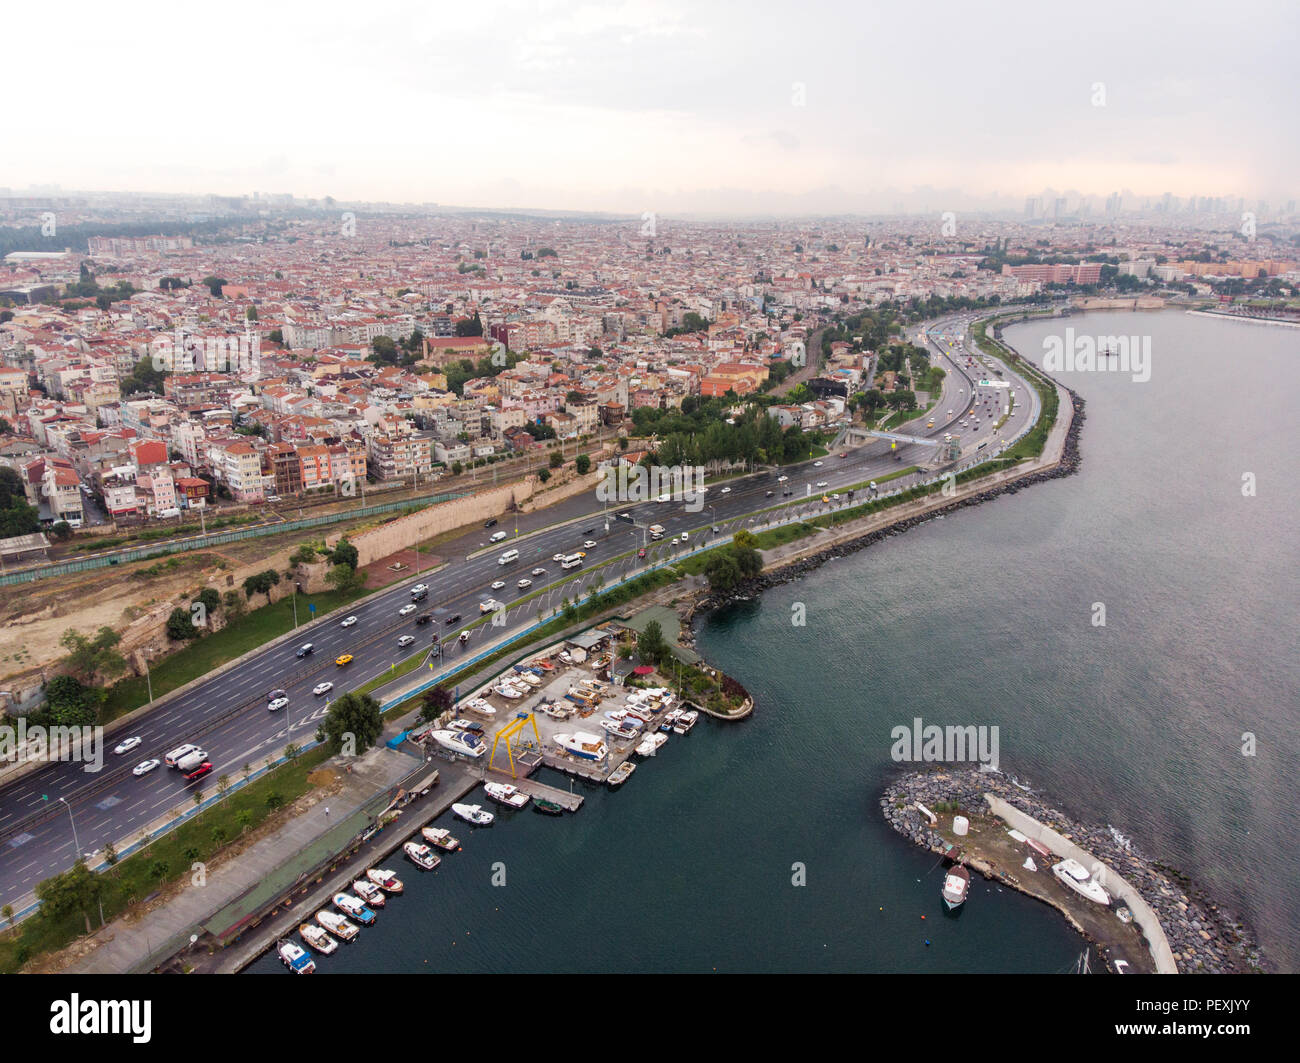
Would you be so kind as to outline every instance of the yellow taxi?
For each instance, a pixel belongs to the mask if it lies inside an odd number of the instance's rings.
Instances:
[[[337,666],[344,666],[350,663],[353,659],[353,655],[349,654],[343,654],[336,658],[335,662]]]

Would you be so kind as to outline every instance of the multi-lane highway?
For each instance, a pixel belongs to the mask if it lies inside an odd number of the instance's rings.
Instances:
[[[444,664],[477,652],[486,644],[527,625],[601,578],[606,585],[684,550],[752,525],[755,513],[783,504],[825,510],[821,496],[935,459],[935,448],[905,443],[893,454],[882,440],[819,460],[711,484],[698,511],[678,501],[598,505],[590,494],[524,517],[503,516],[499,529],[509,532],[508,540],[492,546],[487,529],[474,529],[447,546],[437,570],[414,574],[350,610],[357,622],[344,628],[339,617],[302,625],[294,639],[269,648],[234,669],[199,682],[107,739],[103,771],[87,773],[79,763],[53,762],[0,789],[0,903],[18,904],[40,880],[71,865],[77,851],[92,852],[137,836],[145,826],[185,803],[196,786],[211,794],[220,775],[238,778],[245,763],[254,766],[289,743],[310,740],[331,698],[363,684],[419,650],[428,652],[432,634],[445,641]],[[931,412],[900,428],[905,435],[942,437],[946,431],[959,434],[967,457],[984,441],[989,452],[1031,424],[1038,412],[1037,394],[1007,368],[1003,373],[1012,388],[980,391],[974,384],[989,372],[978,360],[972,369],[955,346],[974,314],[942,320],[924,331],[935,364],[946,370],[942,394]],[[214,770],[191,785],[163,765],[143,777],[132,776],[132,766],[190,741],[208,751]],[[480,616],[479,603],[490,597],[506,603],[505,626],[479,625],[463,645],[455,637]],[[580,550],[584,541],[595,541],[582,568],[565,573],[552,557]],[[428,597],[413,614],[400,615],[416,583],[428,584]],[[111,747],[129,735],[143,739],[128,755],[114,756]],[[288,707],[268,712],[266,693],[284,689]],[[1005,412],[1010,390],[1016,391],[1013,413],[998,432],[992,429]],[[662,542],[649,541],[646,529],[657,522],[666,529]],[[509,547],[519,550],[519,560],[502,566],[498,556]],[[317,697],[312,688],[325,681],[335,684],[331,692]],[[670,545],[670,538],[689,531],[690,545]],[[305,659],[296,652],[307,641],[315,648]],[[416,625],[417,616],[433,611],[432,623]],[[343,668],[333,662],[343,653],[354,658]],[[634,527],[615,518],[620,512],[631,515]],[[399,647],[399,638],[409,635],[417,642]],[[516,586],[521,577],[533,581],[525,590]]]

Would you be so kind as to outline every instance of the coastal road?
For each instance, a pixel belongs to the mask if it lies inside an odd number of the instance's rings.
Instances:
[[[255,765],[290,742],[310,740],[330,698],[362,685],[431,643],[433,633],[453,643],[445,651],[450,663],[511,632],[535,622],[538,609],[548,612],[601,578],[608,585],[674,553],[666,538],[689,531],[690,548],[756,524],[758,512],[785,504],[806,515],[853,504],[846,498],[827,507],[821,495],[879,478],[910,464],[923,465],[935,456],[932,448],[904,445],[894,458],[883,441],[778,470],[745,476],[710,485],[701,510],[692,513],[683,503],[639,502],[601,508],[590,494],[518,519],[504,514],[499,527],[511,537],[490,548],[487,529],[472,529],[441,549],[445,564],[434,573],[414,574],[353,608],[357,623],[344,629],[338,619],[301,624],[297,638],[257,654],[240,667],[199,682],[126,729],[115,729],[107,744],[102,772],[85,772],[80,763],[52,762],[0,790],[0,903],[16,903],[41,880],[71,865],[79,849],[84,854],[137,835],[149,824],[187,803],[196,787],[212,794],[220,774],[238,778],[244,764]],[[957,335],[968,315],[931,326],[935,362],[947,370],[933,430],[924,429],[925,419],[900,427],[905,434],[941,436],[970,407],[974,379],[938,335]],[[139,779],[130,774],[133,765],[189,741],[208,751],[215,770],[206,778],[187,785],[177,772],[161,767]],[[506,627],[477,626],[463,648],[453,637],[480,616],[479,603],[491,596],[507,604]],[[1036,407],[1019,399],[1036,393],[1006,371],[1017,390],[1016,412],[997,437],[1010,439]],[[566,574],[551,558],[581,549],[584,541],[596,541],[583,568]],[[398,613],[410,600],[410,587],[423,581],[430,593],[411,616]],[[287,692],[289,707],[273,713],[267,710],[266,693],[281,688]],[[981,437],[992,441],[992,418],[961,438],[972,449]],[[125,756],[114,756],[111,746],[129,735],[141,737],[141,745]],[[654,522],[665,526],[665,541],[650,542],[645,529]],[[520,551],[520,560],[501,566],[498,555],[511,546]],[[327,696],[315,697],[311,688],[325,680],[335,684]],[[296,649],[307,641],[316,648],[306,660],[296,658]],[[436,614],[432,624],[416,626],[415,617],[430,610]],[[348,652],[355,658],[346,668],[334,665],[335,657]],[[617,512],[630,514],[635,526],[614,519]],[[397,639],[407,634],[417,642],[402,648]],[[617,555],[626,555],[604,568],[594,567]],[[517,588],[521,577],[534,581],[528,589]],[[298,602],[303,617],[311,595]],[[507,586],[494,590],[489,585],[500,578]],[[520,602],[536,590],[540,597]]]

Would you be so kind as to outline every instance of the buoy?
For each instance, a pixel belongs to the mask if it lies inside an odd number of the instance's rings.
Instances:
[[[927,916],[923,915],[921,917],[922,920],[925,920]]]
[[[924,943],[928,947],[931,943],[929,939],[926,939]]]

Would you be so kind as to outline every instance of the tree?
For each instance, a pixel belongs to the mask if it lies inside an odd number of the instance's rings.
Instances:
[[[289,558],[290,564],[294,566],[313,563],[316,559],[317,555],[316,549],[309,544],[301,544]]]
[[[557,451],[552,451],[549,457],[549,467],[552,469],[559,469],[563,464],[563,456]]]
[[[243,585],[246,597],[251,601],[254,594],[262,593],[267,594],[268,606],[271,602],[270,593],[273,587],[279,584],[281,578],[279,572],[274,570],[265,570],[246,579]]]
[[[575,460],[575,466],[576,470],[579,475],[585,475],[589,472],[591,465],[591,460],[589,456],[585,454],[580,454]]]
[[[336,565],[343,564],[354,570],[358,567],[359,555],[356,547],[343,537],[334,548],[331,554],[331,559]]]
[[[456,323],[454,332],[457,337],[480,337],[485,334],[479,313],[476,309],[472,319],[461,320]]]
[[[355,593],[365,587],[367,579],[366,573],[352,568],[345,564],[337,564],[332,567],[325,577],[327,583],[341,594],[347,595]]]
[[[96,721],[100,695],[98,690],[84,684],[73,675],[57,675],[46,684],[44,692],[46,709],[51,724],[58,726],[80,727],[93,725]]]
[[[70,672],[88,683],[100,675],[109,677],[120,674],[126,667],[125,659],[115,649],[121,638],[111,627],[101,626],[92,640],[73,629],[66,630],[60,640],[60,644],[70,652],[63,662]]]
[[[71,525],[66,520],[61,520],[56,522],[51,526],[50,533],[58,542],[65,542],[72,538],[73,532]]]
[[[78,857],[72,868],[37,884],[34,892],[41,903],[40,918],[56,921],[79,910],[85,918],[86,934],[92,931],[89,912],[101,893],[103,882],[87,868],[84,858]]]
[[[191,610],[178,606],[172,610],[168,617],[165,628],[167,636],[174,641],[184,642],[199,637],[201,630],[193,624]]]
[[[539,481],[544,484],[544,483],[548,482],[551,477],[551,472],[547,469],[542,469],[538,474]]]
[[[670,651],[663,635],[661,625],[656,621],[651,621],[643,632],[639,635],[637,645],[638,654],[643,662],[657,663],[666,657]]]
[[[234,621],[243,615],[245,611],[245,603],[237,591],[229,590],[222,595],[222,606],[226,613],[228,622]]]
[[[354,743],[350,751],[358,755],[371,747],[382,733],[383,723],[379,704],[372,696],[353,693],[347,693],[333,701],[327,714],[316,734],[316,739],[326,745],[332,756],[342,751],[346,736],[351,736]]]
[[[28,504],[20,475],[13,469],[7,466],[0,466],[0,538],[29,534],[40,531],[39,512],[37,508]]]
[[[204,610],[209,617],[218,609],[221,603],[221,595],[219,591],[214,588],[206,587],[201,590],[196,600],[202,605]]]
[[[432,722],[453,706],[454,700],[452,693],[443,684],[439,684],[424,694],[421,702],[420,721],[425,722]]]

